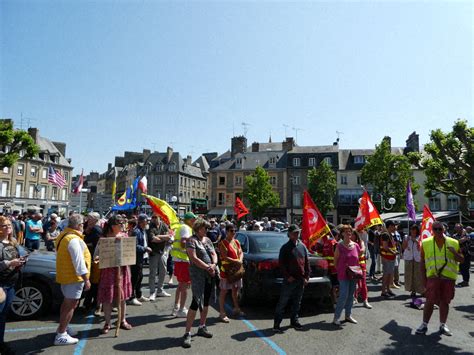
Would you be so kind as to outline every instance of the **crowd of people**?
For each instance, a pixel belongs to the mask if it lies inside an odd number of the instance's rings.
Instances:
[[[64,296],[54,345],[76,344],[79,340],[69,324],[82,298],[84,309],[105,318],[101,331],[105,335],[113,328],[112,319],[113,310],[120,308],[118,326],[127,331],[134,327],[126,319],[126,305],[140,306],[159,297],[172,297],[165,289],[166,276],[171,286],[176,278],[177,286],[170,314],[178,318],[187,318],[182,343],[185,348],[191,347],[191,331],[198,309],[200,314],[197,335],[207,338],[213,337],[206,324],[211,297],[219,290],[219,319],[223,324],[231,321],[224,305],[229,289],[233,305],[232,316],[241,317],[246,314],[240,309],[237,294],[242,285],[243,267],[243,251],[235,235],[238,230],[256,230],[279,231],[276,221],[272,220],[242,222],[238,224],[227,221],[219,223],[214,218],[199,218],[192,212],[185,213],[180,227],[173,231],[156,214],[150,218],[146,215],[130,216],[115,214],[106,220],[94,211],[85,216],[73,212],[61,221],[55,213],[45,218],[37,211],[28,216],[16,214],[0,217],[0,302],[0,353],[11,353],[7,344],[3,341],[6,314],[13,298],[18,276],[25,259],[20,256],[17,245],[22,244],[30,250],[39,249],[42,239],[47,250],[56,251],[57,279]],[[435,305],[440,308],[440,333],[447,335],[453,335],[447,326],[449,304],[453,297],[459,263],[463,280],[457,287],[469,286],[470,247],[472,228],[456,224],[452,237],[447,236],[446,226],[439,222],[433,223],[433,236],[421,241],[419,225],[412,225],[407,236],[399,234],[397,224],[389,220],[383,225],[374,226],[365,231],[357,231],[350,225],[331,226],[331,232],[321,238],[308,250],[300,239],[300,226],[286,224],[280,226],[288,235],[288,242],[281,247],[279,261],[283,282],[275,313],[273,331],[280,333],[285,307],[291,304],[290,325],[297,330],[304,328],[298,317],[302,297],[310,276],[309,255],[317,254],[326,259],[332,288],[331,295],[334,305],[334,326],[340,327],[343,310],[345,322],[358,324],[352,315],[353,303],[362,302],[364,308],[370,309],[367,282],[381,283],[381,298],[390,299],[395,295],[391,289],[401,287],[399,276],[400,258],[404,259],[404,289],[411,294],[413,307],[423,308],[423,321],[416,333],[425,334]],[[130,238],[136,238],[136,259],[133,265],[100,269],[100,243],[103,238]],[[149,268],[149,296],[142,293],[143,269],[147,263]],[[186,308],[189,290],[191,290],[191,301]],[[421,297],[426,297],[426,303],[420,302]]]

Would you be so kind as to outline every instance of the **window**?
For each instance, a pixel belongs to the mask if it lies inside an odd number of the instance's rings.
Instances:
[[[239,242],[242,248],[242,252],[244,253],[248,253],[249,249],[248,240],[247,236],[246,236],[243,234],[237,234],[237,236],[235,237]]]
[[[275,176],[270,176],[270,184],[273,186],[277,185],[277,177]]]
[[[43,179],[47,179],[48,169],[44,168],[42,170],[42,177]]]
[[[175,179],[174,179],[175,177],[171,175],[168,175],[167,178],[167,183],[169,184],[173,184],[175,183]]]
[[[47,187],[45,186],[41,186],[40,191],[40,197],[41,199],[45,199],[46,197],[47,191]]]
[[[24,174],[24,166],[23,164],[19,164],[17,167],[17,175],[19,176],[23,176]]]
[[[308,166],[313,167],[317,166],[316,165],[316,158],[312,157],[310,157],[308,162]]]
[[[365,163],[365,157],[362,155],[358,155],[354,156],[354,163],[357,164],[361,164]]]
[[[69,172],[64,172],[64,177],[67,182],[69,179]]]
[[[56,200],[57,198],[57,191],[58,191],[57,187],[52,187],[52,191],[51,198],[52,200]]]
[[[202,183],[202,188],[205,189],[206,187],[206,183],[204,180]]]
[[[67,189],[62,189],[61,192],[61,200],[65,201],[66,199],[67,201]]]
[[[34,198],[35,185],[30,185],[29,188],[28,194],[28,198]]]
[[[20,157],[24,157],[24,156],[26,153],[26,151],[22,149],[21,151],[20,149],[19,155]]]
[[[441,209],[440,198],[437,196],[433,197],[432,196],[429,200],[429,206],[431,211],[437,211]]]
[[[15,193],[15,197],[19,198],[22,197],[23,184],[21,183],[16,183]]]
[[[294,192],[293,195],[293,206],[296,207],[300,207],[301,205],[301,194],[298,192]]]
[[[459,208],[459,200],[457,196],[449,195],[447,199],[447,210],[453,211],[457,211]]]
[[[0,196],[2,197],[6,197],[8,193],[8,182],[3,181],[2,183],[1,181],[0,190]]]
[[[341,185],[347,185],[347,176],[345,175],[341,175],[340,177],[340,181]]]
[[[225,185],[225,177],[223,176],[219,176],[219,185]]]
[[[236,176],[235,179],[235,185],[237,186],[241,186],[242,184],[242,176]]]
[[[181,176],[179,177],[180,185],[181,186],[183,186],[184,182],[184,178]]]
[[[241,167],[242,165],[242,158],[236,158],[236,167]]]
[[[156,166],[156,171],[163,171],[163,165],[162,163],[158,163]]]
[[[9,172],[9,168],[8,167],[4,167],[3,169],[3,173],[8,174]]]
[[[224,205],[225,201],[225,194],[223,193],[218,193],[218,205]]]
[[[276,165],[276,157],[270,157],[269,162],[270,165]]]
[[[38,168],[33,166],[31,167],[30,176],[32,177],[36,177],[37,169]]]
[[[301,164],[300,158],[293,158],[293,166],[295,167],[299,167]]]
[[[155,182],[157,185],[161,185],[162,183],[162,177],[163,176],[159,175],[155,177]]]
[[[322,160],[325,162],[329,165],[332,165],[332,161],[331,157],[326,157]]]
[[[291,178],[294,186],[295,185],[300,185],[301,182],[300,177],[299,175],[295,175]]]
[[[176,164],[173,162],[174,163],[170,163],[169,166],[169,171],[176,171]]]
[[[358,175],[357,178],[357,185],[361,185],[362,183],[361,175]]]
[[[193,178],[191,181],[191,187],[195,187],[195,181]]]
[[[201,186],[201,182],[199,179],[197,182],[197,187],[200,188]]]

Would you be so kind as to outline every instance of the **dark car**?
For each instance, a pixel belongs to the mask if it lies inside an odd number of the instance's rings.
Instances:
[[[279,296],[281,287],[283,280],[279,266],[279,252],[282,245],[288,242],[287,234],[275,232],[243,231],[238,231],[236,238],[240,243],[244,253],[244,262],[245,274],[243,278],[243,287],[241,291],[241,300],[243,303],[253,300],[267,300],[270,298],[275,299]],[[328,277],[328,265],[327,260],[318,256],[310,256],[309,260],[311,269],[310,280],[304,291],[304,297],[314,299],[320,301],[326,301],[330,299],[331,283]]]
[[[20,246],[20,255],[24,256],[28,254],[28,260],[22,270],[14,299],[11,306],[11,314],[13,318],[21,320],[36,318],[61,303],[63,298],[59,284],[55,282],[56,274],[56,256],[54,252],[40,251],[35,251],[30,253],[24,248]]]

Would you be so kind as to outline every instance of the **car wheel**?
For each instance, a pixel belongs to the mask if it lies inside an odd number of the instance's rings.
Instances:
[[[36,318],[44,313],[51,306],[51,299],[49,291],[45,286],[30,280],[25,280],[22,284],[21,288],[17,289],[11,305],[11,309],[13,317],[20,320]]]

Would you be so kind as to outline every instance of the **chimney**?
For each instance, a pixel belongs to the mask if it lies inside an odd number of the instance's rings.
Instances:
[[[410,135],[406,141],[406,147],[404,150],[404,154],[406,154],[409,152],[419,152],[419,135],[418,135],[415,130],[414,132],[410,134]]]
[[[167,147],[167,163],[169,163],[171,161],[173,153],[173,149],[171,147]]]
[[[53,144],[64,157],[65,157],[66,153],[66,143],[60,142],[52,142]]]
[[[258,142],[254,142],[253,144],[252,142],[252,152],[259,152],[259,144]]]
[[[39,133],[39,129],[35,128],[28,128],[28,133],[33,139],[35,143],[38,143]]]
[[[151,153],[151,150],[147,149],[143,149],[143,162],[146,162],[148,159]]]
[[[242,154],[246,152],[247,141],[246,137],[242,136],[236,136],[231,139],[231,157],[233,158],[236,154],[241,153],[243,153]]]
[[[292,137],[287,137],[285,141],[282,144],[282,149],[285,151],[290,151],[294,148],[295,144],[294,138]]]
[[[111,170],[112,168],[112,163],[108,163],[108,166],[107,171]]]
[[[192,163],[192,157],[191,155],[187,155],[186,161],[188,165],[191,165]]]

